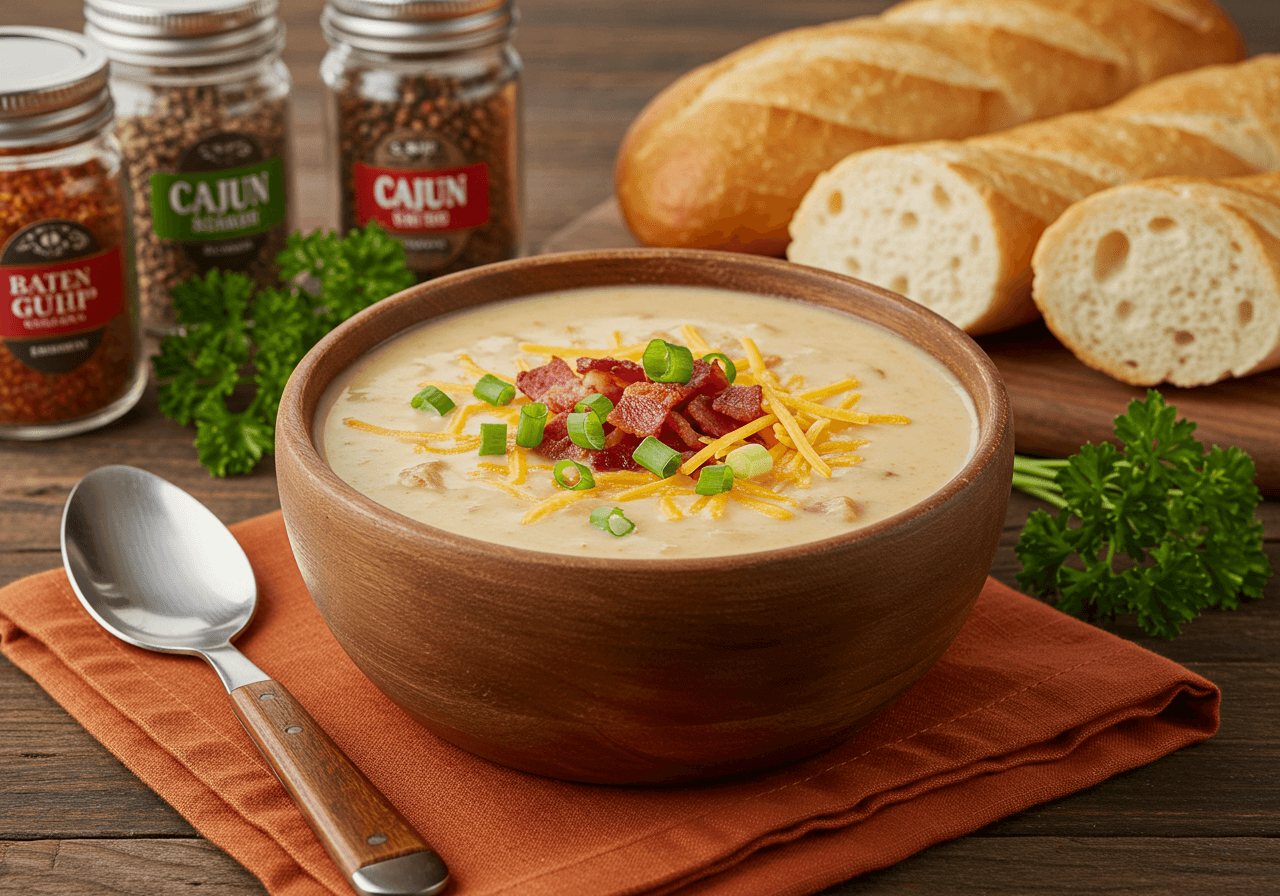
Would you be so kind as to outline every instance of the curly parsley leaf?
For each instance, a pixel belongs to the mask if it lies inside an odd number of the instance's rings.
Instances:
[[[1149,391],[1145,401],[1134,400],[1114,423],[1123,451],[1108,443],[1084,446],[1069,460],[1015,459],[1014,486],[1059,507],[1056,517],[1040,509],[1030,515],[1015,551],[1023,566],[1017,582],[1029,592],[1056,597],[1059,609],[1094,621],[1132,612],[1145,632],[1170,639],[1206,608],[1235,609],[1241,596],[1259,598],[1272,570],[1263,549],[1263,527],[1254,514],[1261,497],[1253,482],[1255,471],[1251,458],[1238,448],[1206,450],[1194,437],[1195,423],[1178,417],[1158,392]]]
[[[414,283],[413,273],[407,268],[402,244],[373,224],[342,237],[332,233],[292,234],[277,259],[280,283],[277,287],[260,289],[244,274],[216,270],[178,285],[172,292],[180,333],[164,339],[153,362],[158,381],[161,413],[183,425],[196,424],[195,446],[201,463],[216,476],[250,472],[274,447],[274,424],[284,387],[298,361],[331,329],[365,307]]]

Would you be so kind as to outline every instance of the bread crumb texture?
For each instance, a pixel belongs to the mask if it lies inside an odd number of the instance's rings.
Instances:
[[[1029,296],[1033,255],[1042,233],[1074,203],[1112,187],[1162,177],[1234,178],[1280,166],[1280,56],[1262,56],[1240,63],[1206,68],[1158,81],[1101,110],[1073,113],[984,136],[867,151],[845,159],[818,177],[791,221],[788,258],[864,279],[924,304],[973,335],[1000,331],[1033,319],[1037,312]],[[1229,253],[1200,244],[1212,219],[1221,232],[1228,213],[1217,206],[1202,214],[1152,215],[1122,227],[1102,218],[1060,264],[1080,264],[1076,279],[1092,286],[1075,315],[1090,318],[1091,344],[1108,344],[1100,323],[1122,326],[1129,340],[1141,333],[1144,345],[1122,364],[1126,382],[1209,382],[1268,362],[1265,299],[1242,292],[1262,289],[1238,271],[1211,266]],[[1181,292],[1162,297],[1161,331],[1177,349],[1170,372],[1154,348],[1166,337],[1147,329],[1157,320],[1131,297],[1122,314],[1097,317],[1096,295],[1102,288],[1133,290],[1138,269],[1161,281],[1182,280]],[[1235,309],[1237,324],[1206,324],[1228,305]],[[1227,344],[1233,347],[1223,369],[1210,371],[1210,357],[1224,358]],[[1245,254],[1260,238],[1232,237]],[[1160,259],[1176,265],[1169,273],[1157,274]],[[1086,325],[1060,319],[1061,329]],[[1245,221],[1232,227],[1258,229]]]
[[[1212,182],[1189,179],[1162,179],[1110,189],[1075,205],[1046,231],[1035,254],[1034,300],[1054,333],[1081,361],[1122,381],[1137,385],[1198,386],[1280,365],[1280,174]]]

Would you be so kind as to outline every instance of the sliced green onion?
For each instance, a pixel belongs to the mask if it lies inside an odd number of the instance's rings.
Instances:
[[[453,410],[456,406],[449,396],[434,386],[426,386],[411,399],[411,406],[415,409],[420,409],[425,404],[429,405],[443,416]]]
[[[581,413],[571,413],[567,415],[566,420],[569,437],[574,444],[587,449],[602,449],[605,444],[605,436],[601,419],[593,410]]]
[[[507,448],[507,423],[482,423],[480,427],[481,433],[481,444],[479,450],[479,455],[505,455]]]
[[[665,479],[675,474],[680,465],[681,457],[680,453],[671,448],[655,437],[647,436],[633,452],[632,458],[636,463],[658,476]]]
[[[700,472],[695,488],[695,492],[700,495],[715,495],[731,490],[734,478],[734,471],[727,465],[721,465],[704,467]]]
[[[702,360],[706,361],[709,363],[715,360],[719,360],[723,366],[725,374],[729,384],[733,384],[736,379],[737,368],[733,361],[725,354],[718,352],[712,352],[703,356]]]
[[[730,451],[726,458],[726,463],[733,471],[735,478],[750,479],[770,471],[773,467],[774,461],[766,448],[758,444],[750,444]]]
[[[591,469],[585,465],[569,459],[565,459],[556,463],[553,469],[553,477],[557,485],[566,490],[587,490],[595,487],[595,481]],[[571,477],[568,473],[569,469],[576,471],[576,475]]]
[[[541,444],[547,419],[547,406],[542,403],[531,403],[521,408],[515,443],[519,447],[534,448]]]
[[[506,405],[513,399],[516,391],[514,386],[490,374],[485,374],[476,384],[473,388],[473,396],[496,406]]]
[[[688,348],[658,339],[653,339],[648,345],[642,357],[642,366],[649,379],[656,382],[688,383],[692,374],[692,353]]]
[[[617,507],[610,508],[606,507],[599,507],[590,514],[590,521],[592,525],[617,537],[625,536],[635,529],[635,524],[626,518],[621,508]]]
[[[612,410],[614,406],[611,400],[602,394],[594,393],[576,404],[573,411],[579,412],[594,411],[603,421]]]

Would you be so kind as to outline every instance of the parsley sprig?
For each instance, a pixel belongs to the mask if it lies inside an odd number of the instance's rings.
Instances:
[[[1255,470],[1250,456],[1238,448],[1208,450],[1192,436],[1197,424],[1177,416],[1154,389],[1141,401],[1135,399],[1115,422],[1115,434],[1123,446],[1087,444],[1067,460],[1015,459],[1014,486],[1060,508],[1056,517],[1037,509],[1029,517],[1015,551],[1024,568],[1017,576],[1020,585],[1032,593],[1057,596],[1058,609],[1095,621],[1133,612],[1146,633],[1170,639],[1206,608],[1235,609],[1241,596],[1260,598],[1271,569],[1263,548],[1263,525],[1254,515],[1261,496],[1253,482]]]
[[[250,472],[274,447],[274,424],[285,382],[301,358],[331,329],[360,310],[415,282],[406,264],[402,245],[374,224],[341,237],[333,233],[291,234],[278,258],[280,285],[259,290],[245,274],[215,270],[177,285],[172,292],[180,334],[164,338],[153,362],[159,385],[160,411],[182,425],[196,424],[195,444],[200,461],[216,476]],[[253,393],[241,410],[232,410],[228,401],[241,386]]]

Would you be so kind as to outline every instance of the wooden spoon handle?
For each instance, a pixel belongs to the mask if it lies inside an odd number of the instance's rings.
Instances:
[[[235,713],[332,858],[357,891],[378,894],[435,894],[445,887],[449,875],[442,860],[348,758],[298,702],[279,682],[265,679],[230,691]]]

